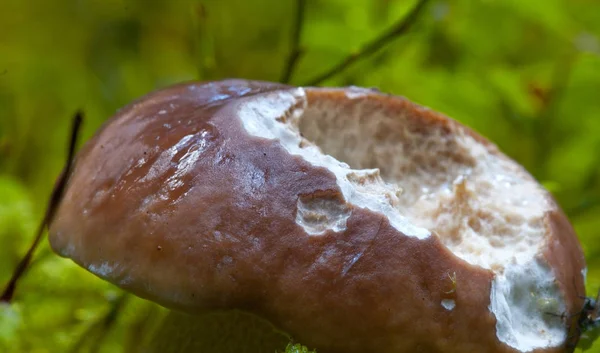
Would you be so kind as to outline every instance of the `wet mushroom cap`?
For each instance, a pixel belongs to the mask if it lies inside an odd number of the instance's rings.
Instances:
[[[471,352],[568,351],[568,323],[557,315],[579,311],[585,262],[573,229],[550,195],[522,168],[485,139],[451,119],[402,98],[360,88],[300,88],[258,81],[230,80],[217,82],[181,84],[151,93],[117,112],[79,152],[63,200],[50,227],[50,243],[56,252],[130,292],[176,310],[197,314],[208,309],[241,309],[265,318],[300,342],[321,352]]]

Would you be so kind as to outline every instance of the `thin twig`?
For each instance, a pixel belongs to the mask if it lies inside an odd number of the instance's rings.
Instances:
[[[600,197],[593,197],[591,198],[585,197],[576,204],[576,205],[566,211],[567,215],[572,219],[585,215],[588,212],[597,207],[600,207]]]
[[[569,54],[564,59],[557,61],[553,75],[551,85],[547,93],[546,102],[534,120],[536,123],[535,129],[537,142],[536,158],[537,164],[533,174],[539,177],[543,177],[545,167],[554,146],[556,146],[556,137],[553,133],[557,116],[557,111],[572,74],[573,68],[577,57],[576,54]]]
[[[83,112],[79,111],[74,115],[72,126],[70,139],[68,147],[68,156],[66,165],[52,193],[44,216],[38,227],[33,241],[28,250],[15,269],[0,298],[0,302],[5,302],[9,303],[12,300],[18,280],[24,275],[41,240],[45,229],[52,219],[62,197],[71,168],[80,129],[83,118]]]
[[[96,352],[100,349],[102,342],[109,332],[112,327],[116,322],[118,317],[122,310],[129,295],[123,293],[113,301],[111,306],[105,315],[101,316],[94,322],[82,333],[77,341],[73,345],[69,351],[72,353],[78,352],[87,344],[85,343],[93,339],[93,343],[90,343],[90,352]]]
[[[408,31],[415,22],[429,0],[419,0],[419,1],[406,17],[405,17],[379,36],[366,43],[361,49],[349,55],[329,70],[315,78],[309,81],[304,85],[308,86],[315,86],[332,77],[338,74],[357,61],[370,56],[378,51],[383,47]]]
[[[296,0],[296,7],[295,20],[292,33],[291,42],[291,50],[286,62],[283,73],[281,79],[281,83],[289,83],[292,77],[298,61],[302,53],[300,46],[302,31],[304,19],[306,0]]]
[[[117,321],[118,317],[122,310],[125,305],[128,295],[123,293],[113,304],[111,309],[99,323],[100,327],[100,331],[93,342],[91,348],[90,353],[94,353],[99,351],[103,341]]]
[[[129,324],[127,329],[128,331],[127,337],[123,340],[123,352],[134,353],[139,353],[146,352],[145,346],[147,348],[152,338],[152,333],[161,320],[162,316],[162,309],[156,305],[150,305],[145,308],[144,313],[140,314],[135,321]]]

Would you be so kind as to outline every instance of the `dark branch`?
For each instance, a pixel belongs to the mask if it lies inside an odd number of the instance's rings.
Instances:
[[[96,337],[92,344],[90,353],[94,353],[99,351],[103,341],[106,337],[110,331],[112,327],[116,324],[118,318],[125,304],[128,297],[127,294],[123,294],[116,299],[111,308],[107,313],[103,319],[98,322],[100,329],[100,331]]]
[[[301,51],[300,44],[301,40],[302,28],[304,23],[304,19],[306,0],[296,0],[296,13],[291,40],[291,50],[288,58],[287,59],[281,79],[281,83],[289,83],[292,77],[298,61],[301,55]]]
[[[572,74],[575,62],[577,58],[577,53],[570,53],[566,56],[557,62],[554,70],[551,85],[546,94],[545,103],[533,121],[536,122],[535,128],[536,138],[536,159],[537,163],[533,172],[538,177],[543,177],[548,159],[556,143],[556,128],[555,124],[558,117],[558,109]]]
[[[567,215],[572,219],[579,217],[587,213],[597,207],[600,207],[600,197],[590,197],[592,198],[586,196],[581,200],[574,206],[566,211]]]
[[[90,325],[73,345],[70,350],[70,352],[75,353],[81,351],[86,344],[87,343],[90,348],[89,352],[97,352],[100,348],[103,341],[117,321],[118,317],[126,303],[128,296],[127,294],[122,294],[115,299],[106,314],[99,318]]]
[[[582,188],[582,196],[578,203],[566,211],[568,216],[572,219],[588,214],[592,210],[600,206],[600,195],[594,195],[594,191],[600,184],[600,162],[600,158],[596,158],[593,164],[596,167],[592,169],[584,180]],[[595,150],[599,150],[600,144],[598,146]],[[592,256],[587,258],[593,258]]]
[[[407,32],[416,21],[426,4],[430,0],[419,0],[415,7],[410,11],[408,15],[396,23],[389,29],[379,36],[368,42],[359,50],[349,55],[329,70],[317,77],[307,82],[305,85],[310,86],[315,86],[332,77],[338,74],[357,61],[370,56],[377,52],[383,47]]]
[[[68,147],[68,155],[66,165],[52,193],[44,216],[37,229],[33,241],[28,250],[15,269],[0,298],[0,302],[9,302],[12,300],[18,280],[24,275],[41,240],[45,229],[52,219],[57,207],[62,197],[71,168],[80,129],[83,118],[82,112],[78,111],[73,118],[70,140]]]

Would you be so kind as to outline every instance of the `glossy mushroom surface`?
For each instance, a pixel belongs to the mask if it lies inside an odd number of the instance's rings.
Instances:
[[[557,314],[577,312],[582,301],[584,258],[571,225],[547,192],[521,167],[473,131],[444,116],[399,97],[359,88],[299,88],[257,81],[229,80],[218,82],[182,84],[151,93],[116,113],[79,152],[64,198],[50,228],[50,242],[55,251],[130,292],[176,310],[197,314],[209,309],[241,309],[265,318],[300,342],[321,352],[469,352],[568,351],[568,322],[547,313],[550,305]]]

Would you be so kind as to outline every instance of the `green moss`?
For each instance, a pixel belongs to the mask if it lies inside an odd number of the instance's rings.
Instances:
[[[308,348],[300,344],[295,344],[289,343],[285,350],[285,353],[316,353],[316,351],[309,350]]]
[[[63,163],[71,116],[80,107],[86,112],[82,141],[90,137],[118,108],[153,89],[184,80],[235,77],[275,80],[279,77],[290,52],[291,27],[296,1],[256,0],[192,0],[162,1],[132,0],[82,1],[68,0],[40,1],[3,0],[0,9],[0,206],[0,286],[6,282],[29,243]],[[600,2],[563,0],[451,1],[433,0],[410,35],[393,41],[375,55],[360,61],[322,84],[366,86],[401,95],[445,113],[479,131],[545,183],[571,218],[583,245],[589,266],[587,295],[592,295],[600,286],[600,108]],[[100,324],[113,307],[114,288],[51,252],[44,241],[16,293],[14,305],[0,307],[1,352],[135,352],[164,314],[159,308],[142,300],[130,299],[107,328]],[[301,42],[301,56],[291,84],[309,81],[401,19],[415,1],[323,0],[308,2]],[[259,331],[232,334],[238,348],[261,340]],[[282,335],[273,349],[298,352],[306,350]],[[206,330],[220,339],[215,327],[208,325]],[[587,352],[600,352],[599,340]],[[268,337],[280,337],[267,330]]]
[[[191,315],[175,312],[169,312],[155,331],[146,351],[150,353],[168,352],[175,353],[209,352],[214,353],[260,353],[281,351],[290,341],[290,337],[278,330],[268,322],[254,315],[236,310],[211,312],[201,315]]]

